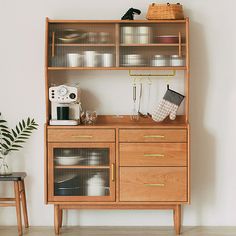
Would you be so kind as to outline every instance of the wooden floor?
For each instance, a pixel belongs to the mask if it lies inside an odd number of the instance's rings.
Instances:
[[[64,227],[62,231],[61,235],[70,236],[167,236],[165,235],[171,236],[175,235],[172,227]],[[221,236],[236,235],[236,227],[184,227],[182,235],[185,236]],[[25,231],[24,230],[24,235],[31,236],[55,236],[54,231],[52,227],[32,227]],[[0,227],[0,236],[17,236],[17,227]]]

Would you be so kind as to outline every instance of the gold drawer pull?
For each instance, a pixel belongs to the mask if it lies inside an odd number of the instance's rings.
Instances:
[[[112,164],[111,167],[111,173],[112,181],[115,181],[115,164]]]
[[[158,187],[165,187],[165,184],[163,183],[144,183],[145,186]]]
[[[89,135],[72,135],[73,138],[93,138],[93,136]]]
[[[163,154],[144,154],[145,157],[165,157],[165,155]]]
[[[165,138],[165,136],[161,135],[144,135],[144,138]]]

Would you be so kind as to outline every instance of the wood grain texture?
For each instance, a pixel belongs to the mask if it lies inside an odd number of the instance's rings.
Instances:
[[[115,130],[113,129],[85,129],[81,130],[71,129],[59,129],[51,130],[52,129],[48,130],[48,142],[115,142]]]
[[[180,206],[179,204],[175,206],[174,213],[174,224],[176,235],[180,235],[181,233],[181,204]]]
[[[19,183],[21,181],[14,181],[14,190],[16,202],[16,211],[17,219],[18,231],[18,235],[21,236],[22,234],[22,225],[21,210],[20,192],[20,188]]]
[[[187,169],[184,167],[120,167],[120,201],[177,201],[187,201]]]
[[[186,129],[174,129],[176,130],[168,129],[120,129],[119,134],[119,141],[122,142],[149,142],[147,143],[156,142],[187,142],[187,134]]]
[[[186,143],[120,143],[119,147],[120,153],[120,166],[187,166],[187,147]]]
[[[28,228],[29,226],[28,218],[27,203],[26,198],[25,187],[24,180],[23,180],[18,184],[20,184],[21,194],[20,193],[21,197],[22,206],[24,221],[25,228]]]

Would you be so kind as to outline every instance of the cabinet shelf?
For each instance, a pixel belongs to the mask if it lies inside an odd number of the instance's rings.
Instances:
[[[157,43],[153,43],[151,44],[120,44],[120,46],[125,47],[178,47],[179,45],[178,43],[172,44]],[[186,46],[186,44],[181,44],[181,46]]]
[[[185,67],[130,67],[126,66],[128,67],[48,67],[49,72],[50,71],[65,70],[156,70],[185,70],[188,68],[184,66]]]
[[[73,44],[63,44],[57,43],[59,44],[55,44],[55,46],[60,47],[114,47],[117,45],[113,44],[88,44],[90,43],[86,44],[77,43]]]
[[[109,166],[85,166],[73,165],[69,166],[69,165],[67,166],[55,166],[55,169],[108,169],[111,167]]]

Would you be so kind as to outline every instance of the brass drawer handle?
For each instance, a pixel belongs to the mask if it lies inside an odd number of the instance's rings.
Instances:
[[[165,138],[165,136],[163,135],[144,135],[144,138]]]
[[[93,138],[93,136],[89,135],[72,135],[73,138]]]
[[[165,155],[163,154],[144,154],[144,157],[165,157]]]
[[[111,167],[111,173],[112,181],[115,181],[115,164],[112,164]]]
[[[163,183],[144,183],[145,186],[158,187],[165,187],[165,184]]]

